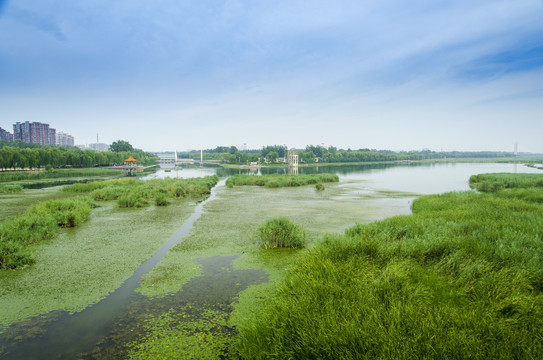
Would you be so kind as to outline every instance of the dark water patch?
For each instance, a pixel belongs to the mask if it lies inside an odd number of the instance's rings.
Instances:
[[[147,324],[151,320],[167,315],[169,328],[177,326],[186,330],[185,336],[195,336],[198,330],[226,334],[231,333],[233,329],[226,326],[224,321],[232,310],[239,293],[249,287],[268,280],[268,275],[262,270],[252,269],[236,270],[232,269],[232,263],[239,255],[233,256],[218,256],[196,260],[202,265],[202,275],[192,279],[184,285],[180,291],[160,298],[148,298],[133,291],[121,296],[110,296],[103,301],[80,312],[72,315],[64,311],[57,311],[12,325],[0,338],[0,359],[116,359],[125,357],[130,348],[127,344],[136,344],[152,330]]]

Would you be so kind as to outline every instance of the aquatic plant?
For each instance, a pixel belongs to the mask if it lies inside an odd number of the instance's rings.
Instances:
[[[22,215],[12,220],[4,222],[0,224],[0,269],[14,269],[23,267],[31,264],[35,261],[29,246],[34,243],[45,240],[50,239],[56,235],[59,227],[71,227],[79,225],[87,219],[93,206],[92,202],[88,198],[82,197],[72,198],[74,199],[54,200],[39,203],[30,208]]]
[[[492,173],[490,174],[480,174],[471,176],[469,180],[471,187],[483,192],[495,192],[503,189],[526,188],[537,188],[535,187],[543,188],[543,174],[524,174],[502,173]]]
[[[122,208],[129,208],[133,207],[140,208],[150,205],[149,204],[143,194],[136,192],[129,192],[127,193],[122,195],[118,197],[117,202],[118,206]]]
[[[210,193],[211,188],[218,182],[218,177],[214,175],[203,178],[179,179],[165,178],[167,179],[156,179],[145,181],[139,179],[131,178],[116,179],[97,182],[92,182],[85,184],[77,184],[64,187],[63,191],[76,192],[90,192],[90,197],[96,201],[106,201],[117,200],[118,207],[142,207],[147,206],[149,201],[154,201],[157,206],[164,206],[169,204],[168,198],[175,199],[190,197],[199,198]]]
[[[14,194],[23,192],[23,188],[21,185],[15,184],[17,185],[6,185],[0,186],[0,195],[7,194]]]
[[[323,184],[322,183],[318,183],[315,185],[315,189],[319,191],[321,191],[325,190],[325,188]]]
[[[282,218],[275,218],[267,220],[265,224],[261,225],[256,232],[256,238],[260,245],[266,249],[282,247],[297,248],[301,248],[305,246],[306,240],[306,234],[302,227],[293,223],[286,218],[280,217]]]
[[[278,174],[258,176],[254,175],[247,175],[241,174],[239,175],[234,175],[228,178],[226,182],[227,187],[248,185],[263,186],[270,188],[289,187],[296,187],[310,184],[338,182],[340,178],[334,174],[321,174],[299,175],[280,175]]]
[[[277,286],[274,293],[258,316],[238,326],[237,350],[241,358],[350,358],[354,359],[425,358],[542,358],[543,308],[543,205],[528,198],[529,194],[537,193],[538,188],[514,189],[517,191],[503,190],[492,193],[456,192],[421,197],[413,203],[413,215],[395,217],[365,225],[360,224],[346,230],[345,235],[326,235],[316,247],[308,250],[298,264],[289,270],[285,280]],[[496,187],[506,189],[512,184],[503,177]],[[518,184],[538,184],[515,175]]]
[[[109,169],[105,168],[84,168],[80,169],[56,169],[53,171],[22,171],[0,172],[0,182],[20,181],[27,180],[38,180],[60,178],[85,177],[115,176],[122,175],[122,170]]]
[[[158,193],[155,197],[155,205],[158,206],[165,206],[169,204],[169,203],[167,200],[165,195],[161,193]]]

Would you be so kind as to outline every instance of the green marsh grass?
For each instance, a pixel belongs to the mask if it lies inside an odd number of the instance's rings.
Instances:
[[[0,186],[0,195],[7,194],[16,194],[21,193],[23,192],[23,188],[21,185],[15,184],[17,185],[6,185]]]
[[[103,168],[83,168],[81,169],[56,169],[52,171],[12,171],[0,172],[0,182],[24,181],[31,180],[56,179],[60,178],[83,177],[115,176],[118,176],[123,174],[122,170],[109,169]]]
[[[255,237],[260,246],[266,249],[277,248],[301,248],[305,246],[306,242],[306,234],[302,227],[293,223],[288,219],[284,217],[280,217],[267,220],[265,223],[257,228]]]
[[[74,227],[86,221],[90,214],[93,204],[86,198],[81,198],[57,200],[52,200],[36,204],[29,209],[23,214],[12,220],[5,221],[0,224],[0,269],[14,269],[21,268],[34,263],[35,259],[29,246],[36,243],[53,238],[58,233],[58,227]]]
[[[543,188],[543,174],[524,174],[502,173],[493,173],[489,174],[484,174],[474,175],[470,177],[470,186],[482,192],[495,192],[499,190],[505,189],[528,188]]]
[[[289,270],[285,280],[278,284],[257,316],[239,320],[236,348],[241,358],[263,359],[271,357],[299,359],[312,358],[377,359],[404,358],[449,358],[453,359],[524,358],[543,358],[543,226],[543,204],[527,200],[525,193],[501,190],[494,193],[457,192],[420,197],[413,204],[413,215],[395,217],[365,225],[360,224],[346,230],[345,235],[327,235],[314,247],[307,251],[297,265]],[[532,182],[519,176],[516,181],[528,183]],[[503,182],[498,188],[507,188]]]
[[[147,206],[152,202],[159,206],[164,206],[170,203],[167,199],[179,199],[188,197],[195,198],[199,198],[209,194],[211,189],[218,181],[218,177],[214,175],[203,178],[179,179],[166,178],[164,179],[156,179],[145,181],[134,178],[115,179],[111,180],[96,182],[90,182],[83,184],[76,184],[64,187],[64,191],[68,192],[85,193],[89,193],[91,198],[96,201],[105,201],[116,200],[119,207],[126,208],[130,208],[134,207],[139,208]]]
[[[281,175],[275,174],[273,175],[264,175],[260,176],[252,175],[235,175],[228,178],[226,182],[227,187],[248,185],[263,186],[270,188],[290,187],[294,187],[312,184],[339,182],[339,176],[332,174],[291,175]]]

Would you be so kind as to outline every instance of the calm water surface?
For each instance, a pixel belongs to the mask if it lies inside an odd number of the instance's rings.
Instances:
[[[359,182],[361,186],[368,190],[409,192],[416,194],[433,194],[454,191],[469,190],[469,179],[471,175],[486,173],[543,173],[543,171],[520,164],[482,163],[437,163],[431,164],[389,165],[382,164],[376,165],[317,166],[313,167],[299,167],[299,174],[332,173],[337,174],[341,181]],[[288,169],[282,168],[240,169],[207,168],[188,168],[169,170],[161,169],[155,173],[147,176],[142,179],[165,178],[165,177],[180,178],[203,177],[216,174],[220,177],[224,177],[239,174],[252,174],[259,175],[276,173],[281,174],[287,173]]]

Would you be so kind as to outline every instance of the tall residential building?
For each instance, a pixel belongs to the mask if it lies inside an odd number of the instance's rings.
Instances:
[[[0,140],[8,141],[12,141],[14,140],[13,136],[14,135],[9,132],[5,130],[0,127]]]
[[[31,137],[30,122],[26,121],[27,122],[21,123],[18,122],[13,125],[13,128],[14,140],[20,140],[24,142],[30,143],[31,141]]]
[[[48,144],[51,145],[56,145],[56,130],[57,129],[49,128],[48,135]]]
[[[74,145],[74,137],[71,135],[60,131],[56,133],[56,145],[59,146],[69,146],[73,147]]]
[[[14,140],[20,140],[29,143],[34,143],[42,145],[55,145],[56,140],[55,137],[56,129],[50,129],[48,124],[37,122],[31,123],[27,121],[23,123],[18,122],[13,125],[14,133]]]

